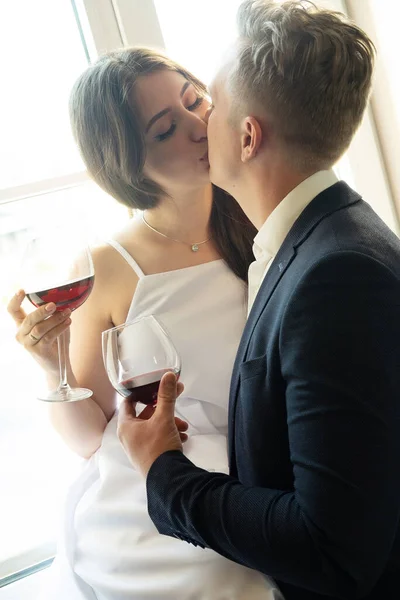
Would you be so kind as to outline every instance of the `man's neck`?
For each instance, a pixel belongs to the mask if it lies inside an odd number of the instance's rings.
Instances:
[[[259,231],[269,216],[285,197],[301,183],[314,173],[300,173],[288,170],[270,169],[259,169],[248,173],[243,181],[237,184],[235,191],[235,198],[247,216]]]

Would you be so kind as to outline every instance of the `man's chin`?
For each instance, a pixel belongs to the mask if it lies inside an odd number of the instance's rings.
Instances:
[[[229,193],[230,193],[228,189],[227,190],[226,182],[225,182],[220,178],[212,176],[210,172],[210,180],[212,184],[221,189]]]
[[[218,187],[222,187],[222,182],[221,180],[212,168],[210,164],[209,173],[209,175],[211,183],[216,186]]]

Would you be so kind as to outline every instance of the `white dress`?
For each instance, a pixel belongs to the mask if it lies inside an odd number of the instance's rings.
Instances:
[[[66,501],[65,516],[57,556],[52,567],[51,586],[44,591],[43,599],[50,600],[268,600],[280,597],[273,583],[259,573],[228,560],[209,549],[203,549],[158,533],[148,514],[145,481],[129,462],[116,434],[116,414],[106,427],[101,447],[87,463],[83,472],[71,488]],[[176,414],[189,423],[189,439],[184,445],[184,454],[202,469],[228,473],[227,442],[228,401],[231,372],[237,348],[246,318],[246,288],[221,260],[169,272],[145,276],[133,259],[116,241],[110,243],[126,259],[140,278],[126,321],[154,314],[167,330],[182,360],[181,380],[185,383],[185,392],[177,401]]]

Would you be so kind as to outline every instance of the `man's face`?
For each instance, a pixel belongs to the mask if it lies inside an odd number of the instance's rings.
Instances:
[[[212,104],[209,110],[207,138],[208,136],[208,152],[210,167],[210,179],[216,185],[222,188],[231,194],[241,166],[241,156],[239,124],[235,125],[229,118],[231,106],[230,99],[227,92],[226,79],[226,69],[220,72],[215,78],[210,87],[210,92],[212,100]]]

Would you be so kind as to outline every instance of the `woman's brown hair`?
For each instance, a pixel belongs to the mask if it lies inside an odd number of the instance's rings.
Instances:
[[[146,155],[146,145],[132,89],[138,77],[163,69],[178,72],[191,82],[200,94],[206,95],[206,86],[184,68],[158,52],[147,48],[131,48],[111,52],[101,57],[80,76],[72,91],[70,101],[70,118],[74,136],[90,176],[100,187],[116,199],[130,208],[143,210],[155,207],[164,192],[159,185],[144,176],[143,171]],[[222,190],[213,186],[213,205],[210,218],[210,232],[221,256],[236,275],[246,282],[248,266],[253,259],[252,243],[256,230],[233,198]]]

